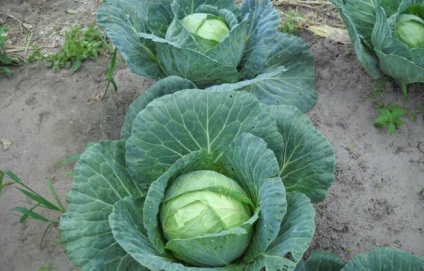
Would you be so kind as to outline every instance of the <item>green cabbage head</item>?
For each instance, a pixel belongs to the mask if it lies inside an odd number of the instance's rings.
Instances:
[[[211,49],[224,39],[223,38],[230,32],[228,27],[223,18],[211,14],[203,13],[195,13],[188,15],[181,20],[182,24],[189,33],[193,34],[201,50],[204,51]]]
[[[290,104],[305,112],[313,106],[316,100],[314,62],[309,47],[298,37],[279,31],[280,18],[278,9],[274,8],[270,0],[243,0],[238,6],[234,0],[154,0],[105,0],[97,13],[97,21],[124,58],[130,69],[137,74],[154,79],[158,79],[173,75],[190,80],[200,89],[222,84],[229,84],[226,89],[236,89],[250,92],[267,104]]]
[[[226,266],[241,256],[248,247],[252,231],[252,224],[244,224],[252,215],[253,204],[243,189],[233,180],[218,172],[207,170],[200,170],[190,172],[178,177],[165,193],[160,212],[160,218],[166,246],[176,258],[192,265],[211,266]],[[228,249],[215,249],[215,253],[207,257],[201,257],[197,254],[183,249],[187,242],[193,241],[197,243],[197,239],[212,234],[220,233],[243,225],[247,231],[239,237],[241,245],[233,248],[230,252]],[[219,246],[219,242],[217,241],[212,245]],[[185,242],[181,246],[180,242]]]
[[[406,14],[401,14],[398,18],[396,22],[396,33],[400,41],[402,42],[411,48],[424,48],[424,17],[422,18],[416,15],[405,13]],[[423,15],[424,13],[424,6],[423,8]]]
[[[395,79],[400,85],[406,98],[407,89],[406,85],[414,83],[424,83],[424,0],[359,0],[355,1],[351,0],[331,0],[337,7],[346,26],[353,44],[358,59],[373,79],[380,77],[381,72]]]
[[[60,237],[72,262],[83,270],[227,271],[293,270],[309,246],[315,230],[313,202],[323,201],[334,178],[335,160],[332,146],[313,126],[307,117],[293,106],[283,105],[269,106],[259,102],[256,97],[246,92],[228,90],[224,87],[204,90],[196,89],[191,81],[173,76],[158,81],[134,101],[128,110],[119,140],[101,142],[89,145],[75,166],[73,183],[67,199],[68,208],[60,221]]]

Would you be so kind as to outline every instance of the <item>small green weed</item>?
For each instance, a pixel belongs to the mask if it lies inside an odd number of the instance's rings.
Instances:
[[[380,77],[375,83],[372,89],[370,94],[368,96],[369,99],[373,102],[376,107],[379,107],[383,105],[382,100],[386,94],[387,90],[387,85],[390,81],[391,79],[388,77]]]
[[[53,265],[49,263],[49,264],[44,265],[37,269],[37,271],[51,271],[55,270],[53,267]]]
[[[48,223],[41,240],[41,245],[49,228],[54,225],[59,223],[59,221],[54,219],[48,218],[43,215],[39,212],[37,212],[37,208],[41,208],[62,213],[66,211],[57,193],[53,186],[51,179],[48,179],[48,185],[50,192],[54,199],[54,202],[47,199],[32,189],[28,186],[16,175],[10,171],[0,171],[0,194],[1,192],[1,188],[7,185],[16,184],[21,187],[16,187],[19,191],[35,202],[30,204],[29,208],[18,206],[13,209],[21,214],[20,222],[23,223],[27,221],[28,219],[32,219]],[[4,176],[8,176],[12,181],[7,183],[3,185]]]
[[[416,104],[414,109],[413,110],[409,112],[409,118],[411,121],[415,121],[417,117],[417,115],[419,115],[423,113],[424,112],[423,109],[423,104],[419,103],[417,104]]]
[[[84,60],[92,58],[92,59],[96,59],[102,50],[109,52],[112,50],[110,45],[106,40],[104,34],[93,25],[92,25],[85,29],[75,26],[65,33],[65,42],[60,48],[58,53],[43,55],[39,50],[35,50],[29,58],[29,61],[40,60],[50,62],[51,67],[55,72],[62,68],[69,68],[74,72],[78,70]]]
[[[357,151],[355,147],[346,147],[346,149],[350,155],[352,155],[356,153]]]
[[[304,18],[303,14],[299,13],[296,11],[292,9],[290,9],[287,13],[283,13],[283,14],[285,18],[282,23],[281,30],[283,32],[289,33],[293,34],[297,32],[298,28],[298,23],[304,19]]]
[[[105,91],[103,96],[106,97],[110,86],[112,84],[114,91],[116,92],[118,91],[118,87],[113,77],[114,70],[115,70],[117,55],[117,49],[115,48],[108,66],[107,75],[107,81],[108,81],[106,86]]]
[[[414,108],[407,108],[404,102],[403,107],[396,104],[388,103],[384,102],[387,91],[387,83],[393,83],[393,79],[386,77],[382,77],[376,81],[373,88],[367,98],[372,102],[378,113],[378,117],[374,121],[374,126],[381,128],[385,128],[390,135],[394,134],[397,129],[404,124],[403,118],[409,118],[410,121],[414,121],[418,115],[423,113],[423,104],[415,104]]]
[[[407,113],[406,109],[394,104],[390,104],[386,106],[383,106],[377,109],[379,115],[374,121],[374,125],[377,127],[386,128],[389,135],[390,134],[391,135],[395,133],[396,129],[403,125],[404,123],[401,118],[403,116]]]
[[[78,161],[81,155],[81,153],[75,153],[56,164],[54,167],[56,169],[61,168],[59,167],[69,166],[73,164]],[[71,171],[67,171],[64,176],[67,177],[73,177],[74,173],[72,170]],[[88,146],[92,143],[90,143],[86,145]]]
[[[0,26],[0,73],[4,73],[10,75],[12,74],[12,71],[5,66],[10,65],[14,63],[15,61],[6,53],[5,48],[7,40],[7,36],[8,30],[5,26]]]

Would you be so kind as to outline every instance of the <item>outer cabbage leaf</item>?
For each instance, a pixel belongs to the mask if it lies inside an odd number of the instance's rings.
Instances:
[[[131,7],[134,9],[139,9],[143,11],[145,16],[141,19],[144,20],[146,25],[149,32],[154,34],[158,36],[164,36],[167,30],[168,26],[171,22],[173,17],[171,5],[174,0],[163,0],[157,1],[143,0],[139,0],[137,5]],[[148,31],[138,31],[141,32],[146,32]]]
[[[376,8],[376,24],[372,36],[372,41],[375,47],[376,52],[380,62],[380,69],[386,74],[392,77],[402,85],[418,82],[424,82],[424,66],[420,66],[424,63],[424,49],[418,48],[410,49],[405,45],[392,36],[392,31],[388,21],[387,16],[383,8]]]
[[[342,259],[329,252],[316,250],[317,251],[312,251],[311,255],[305,262],[303,261],[299,262],[294,271],[340,271],[345,265]]]
[[[308,197],[298,192],[289,192],[287,195],[287,211],[280,228],[277,238],[271,243],[266,252],[259,256],[253,263],[249,264],[246,270],[256,271],[261,270],[264,265],[267,271],[293,270],[296,266],[309,246],[315,231],[315,211]]]
[[[333,148],[330,142],[319,132],[314,127],[310,120],[297,109],[291,106],[272,106],[271,109],[277,121],[278,130],[283,136],[285,144],[284,151],[276,154],[280,164],[280,170],[279,175],[282,179],[286,187],[287,191],[298,191],[304,193],[314,202],[322,201],[326,197],[327,191],[334,180],[335,162],[335,157]]]
[[[124,251],[114,238],[109,224],[108,217],[112,210],[114,203],[126,197],[131,196],[138,197],[142,195],[141,187],[132,180],[126,169],[124,154],[124,141],[110,141],[95,144],[87,149],[82,155],[75,167],[74,178],[71,189],[67,198],[68,208],[61,218],[59,228],[61,240],[64,244],[68,255],[71,261],[84,270],[146,270]]]
[[[248,21],[244,20],[233,28],[229,33],[219,44],[208,51],[205,54],[209,57],[225,65],[231,66],[238,67],[243,55],[245,48],[247,38],[247,29]]]
[[[271,2],[266,0],[246,0],[241,3],[240,7],[240,11],[243,16],[249,16],[250,28],[248,31],[249,41],[247,45],[246,50],[247,56],[251,55],[251,52],[255,44],[259,42],[259,40],[269,38],[276,34],[278,31],[280,19],[278,10],[273,7]]]
[[[225,82],[238,82],[238,71],[235,66],[225,65],[197,51],[179,46],[177,43],[174,43],[162,38],[149,34],[140,33],[139,35],[144,39],[150,39],[155,45],[158,59],[160,59],[163,70],[168,75],[174,75],[189,79],[200,87],[204,87],[205,85],[218,84]]]
[[[350,1],[345,4],[345,0],[331,0],[337,6],[340,15],[347,29],[359,62],[361,63],[371,78],[376,79],[380,77],[380,71],[378,65],[378,61],[373,50],[370,37],[375,20],[375,15],[374,11],[378,0],[358,0]]]
[[[208,5],[216,7],[219,9],[226,9],[231,11],[235,11],[237,8],[235,4],[235,1],[221,0],[204,0],[200,1],[184,0],[174,0],[173,3],[173,7],[172,9],[175,17],[179,19],[181,19],[188,15],[189,15],[198,11],[199,7],[203,5]]]
[[[386,247],[373,249],[366,254],[360,254],[355,256],[347,263],[345,267],[340,270],[345,271],[372,271],[376,270],[393,271],[419,271],[424,270],[424,260],[414,256],[406,252]]]
[[[263,39],[256,44],[250,56],[247,60],[243,70],[247,78],[258,76],[251,81],[241,82],[239,89],[252,93],[262,102],[266,104],[282,104],[295,106],[304,112],[308,111],[315,103],[317,96],[315,85],[315,73],[313,57],[308,46],[300,38],[284,33],[277,33],[268,39]]]
[[[143,7],[143,3],[137,0],[105,0],[97,13],[97,23],[106,33],[113,43],[119,50],[132,71],[139,75],[143,75],[152,78],[162,78],[164,75],[158,64],[153,48],[153,44],[149,40],[145,40],[139,37],[138,33],[148,31],[144,20],[147,16],[147,9]],[[158,9],[155,14],[158,15],[162,9]],[[147,1],[152,2],[156,3],[156,1]]]
[[[170,95],[163,96],[149,103],[146,108],[139,113],[133,122],[132,134],[127,142],[126,162],[132,176],[142,176],[151,181],[155,180],[177,160],[188,153],[204,148],[210,153],[214,160],[219,160],[223,153],[226,146],[240,133],[249,132],[265,140],[269,148],[275,151],[283,149],[283,140],[276,128],[275,120],[267,106],[262,104],[253,96],[244,92],[222,91],[183,90]]]
[[[171,94],[183,89],[191,89],[197,88],[191,81],[178,77],[174,76],[170,76],[156,82],[150,87],[146,90],[133,101],[129,107],[124,120],[121,130],[121,138],[126,139],[130,136],[133,122],[134,119],[139,112],[147,106],[147,104],[157,98],[167,94]]]
[[[253,236],[249,247],[243,259],[244,262],[251,262],[260,255],[265,252],[271,241],[275,239],[279,231],[282,220],[286,212],[287,206],[285,201],[280,200],[286,197],[285,193],[285,189],[280,178],[276,177],[279,169],[277,160],[273,151],[266,149],[266,142],[260,138],[256,137],[251,134],[244,133],[236,137],[224,154],[224,167],[234,175],[240,185],[249,195],[255,206],[260,206],[261,210],[259,219],[255,225],[255,232]]]

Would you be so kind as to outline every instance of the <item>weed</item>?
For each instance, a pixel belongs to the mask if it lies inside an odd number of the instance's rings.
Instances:
[[[36,203],[30,203],[30,208],[18,206],[13,209],[21,214],[20,222],[23,223],[27,221],[28,219],[32,219],[48,223],[41,240],[41,245],[49,228],[54,225],[59,223],[59,220],[51,219],[46,217],[36,210],[38,208],[49,209],[47,210],[55,211],[60,213],[64,213],[65,209],[53,186],[51,179],[48,179],[48,185],[50,192],[53,197],[55,202],[50,201],[32,189],[28,186],[16,175],[10,171],[0,171],[0,193],[3,186],[3,180],[5,175],[11,179],[13,184],[21,186],[16,188],[29,198],[33,200]]]
[[[6,67],[6,65],[10,65],[14,63],[15,61],[7,54],[5,50],[5,46],[7,41],[7,34],[8,30],[5,26],[0,26],[0,73],[4,73],[10,75],[12,74],[12,71]]]
[[[29,58],[29,61],[40,60],[50,62],[51,67],[55,72],[62,68],[69,68],[74,72],[78,70],[84,60],[91,58],[96,59],[101,51],[111,51],[111,47],[106,40],[104,34],[93,25],[92,25],[85,29],[78,27],[74,27],[65,33],[65,42],[60,48],[58,53],[43,55],[40,50],[35,50]]]
[[[75,153],[71,155],[58,163],[53,167],[56,169],[57,169],[60,167],[67,166],[71,165],[78,161],[81,155],[81,153]],[[72,171],[68,171],[63,175],[66,177],[72,177],[74,176],[74,172],[71,170]],[[90,143],[86,146],[90,146],[91,145]]]
[[[389,104],[388,106],[384,105],[377,109],[379,115],[374,121],[374,125],[377,127],[386,128],[389,134],[391,135],[395,133],[396,129],[400,127],[404,123],[401,118],[403,116],[407,113],[406,109],[394,104]]]
[[[354,147],[346,147],[346,149],[350,155],[352,155],[356,153],[356,148]]]
[[[424,201],[424,187],[423,185],[420,189],[419,194],[422,200],[423,199]]]
[[[381,100],[383,99],[386,94],[387,90],[386,86],[389,81],[390,83],[390,78],[388,77],[380,77],[375,83],[371,92],[368,96],[369,99],[378,107],[382,105],[383,104]]]
[[[52,271],[54,270],[52,264],[49,263],[49,264],[44,265],[37,269],[37,271]]]
[[[298,28],[298,23],[304,19],[304,16],[296,11],[292,9],[290,9],[287,13],[283,13],[284,17],[285,15],[285,21],[284,19],[281,27],[281,31],[284,32],[293,34],[297,32]]]
[[[423,112],[423,104],[419,103],[415,105],[415,109],[409,112],[409,118],[411,121],[415,121],[417,117],[417,115],[422,114]]]
[[[354,49],[353,46],[345,46],[344,49],[344,54],[347,56],[349,56],[353,54],[354,53]]]
[[[50,62],[50,65],[54,71],[56,71],[62,68],[69,68],[75,73],[80,67],[83,61],[90,58],[95,59],[101,51],[108,52],[108,53],[113,51],[112,57],[108,66],[107,75],[107,84],[105,88],[104,97],[106,95],[111,84],[113,87],[115,92],[117,92],[118,88],[113,77],[113,73],[115,69],[117,54],[116,48],[113,50],[112,47],[107,41],[103,33],[92,25],[88,29],[84,30],[78,27],[74,27],[65,33],[65,42],[61,47],[58,53],[44,55],[37,47],[28,58],[28,62],[32,62],[38,60]]]
[[[116,83],[113,77],[113,74],[115,69],[117,54],[117,49],[115,48],[108,66],[107,75],[107,83],[104,94],[103,96],[106,97],[110,85],[111,83],[113,87],[115,92],[119,91]]]
[[[388,77],[383,77],[377,80],[371,92],[368,96],[368,98],[374,105],[379,115],[374,121],[374,125],[377,127],[386,128],[390,135],[394,134],[397,129],[404,124],[404,123],[401,117],[409,117],[410,121],[415,121],[417,114],[422,114],[423,110],[423,104],[416,104],[414,109],[408,108],[404,105],[405,106],[401,106],[394,104],[387,104],[383,102],[384,99],[387,92],[386,84],[393,81]]]

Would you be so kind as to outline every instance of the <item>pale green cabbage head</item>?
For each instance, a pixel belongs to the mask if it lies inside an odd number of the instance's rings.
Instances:
[[[396,32],[400,41],[401,41],[407,45],[412,48],[424,48],[424,20],[416,15],[408,14],[403,14],[399,16],[399,17],[396,23]]]
[[[184,26],[190,33],[194,34],[202,39],[209,41],[214,45],[218,44],[230,31],[223,18],[209,14],[203,13],[194,13],[185,17],[181,21]]]
[[[218,251],[218,255],[207,258],[201,257],[196,257],[195,253],[185,253],[178,245],[178,239],[185,239],[201,237],[206,235],[218,233],[241,226],[245,222],[251,217],[253,213],[251,209],[253,205],[244,190],[233,180],[220,173],[209,170],[199,170],[185,174],[177,178],[167,190],[162,204],[160,213],[162,228],[165,238],[169,242],[175,243],[170,249],[176,257],[190,264],[197,265],[219,266],[225,263],[229,263],[240,257],[247,248],[252,231],[252,228],[242,237],[244,240],[244,246],[233,247],[231,251]],[[214,245],[219,246],[219,239]]]

